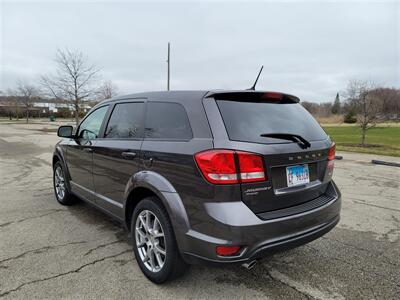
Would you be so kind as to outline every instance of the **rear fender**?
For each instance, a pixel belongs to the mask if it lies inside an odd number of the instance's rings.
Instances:
[[[174,230],[178,245],[182,245],[181,241],[185,233],[189,231],[189,223],[186,210],[180,197],[170,182],[164,177],[157,173],[150,171],[141,171],[132,176],[126,187],[123,206],[125,212],[130,193],[135,189],[141,187],[151,190],[161,201],[167,211]]]

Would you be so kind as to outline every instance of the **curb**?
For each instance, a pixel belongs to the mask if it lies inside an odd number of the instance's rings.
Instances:
[[[396,167],[400,167],[400,163],[390,162],[383,161],[377,160],[372,160],[371,163],[374,164],[383,165]]]

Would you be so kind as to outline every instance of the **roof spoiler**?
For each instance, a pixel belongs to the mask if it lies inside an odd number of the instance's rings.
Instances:
[[[246,90],[242,91],[209,91],[203,98],[213,98],[217,100],[243,101],[266,102],[291,103],[299,103],[300,99],[298,97],[291,95],[277,92],[263,91],[259,91]]]

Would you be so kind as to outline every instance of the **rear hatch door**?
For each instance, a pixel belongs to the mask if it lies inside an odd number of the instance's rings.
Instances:
[[[262,182],[246,183],[241,183],[242,201],[256,214],[292,207],[316,199],[325,193],[331,177],[327,175],[327,159],[331,141],[319,124],[298,102],[297,97],[276,93],[246,93],[228,93],[213,95],[223,120],[228,137],[228,143],[220,140],[215,141],[215,147],[227,148],[257,153],[263,156],[267,180]]]

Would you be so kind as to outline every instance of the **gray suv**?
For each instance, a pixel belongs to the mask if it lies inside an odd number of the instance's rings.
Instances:
[[[334,144],[312,116],[300,105],[297,97],[280,92],[240,91],[180,91],[140,93],[103,101],[92,109],[75,129],[70,126],[60,126],[58,136],[65,138],[56,145],[53,159],[55,196],[58,202],[68,206],[78,198],[88,202],[123,223],[132,234],[134,254],[141,270],[152,282],[161,283],[181,275],[188,265],[198,263],[241,264],[250,269],[259,258],[273,252],[295,247],[311,241],[330,231],[340,220],[341,194],[332,179],[335,153]]]

